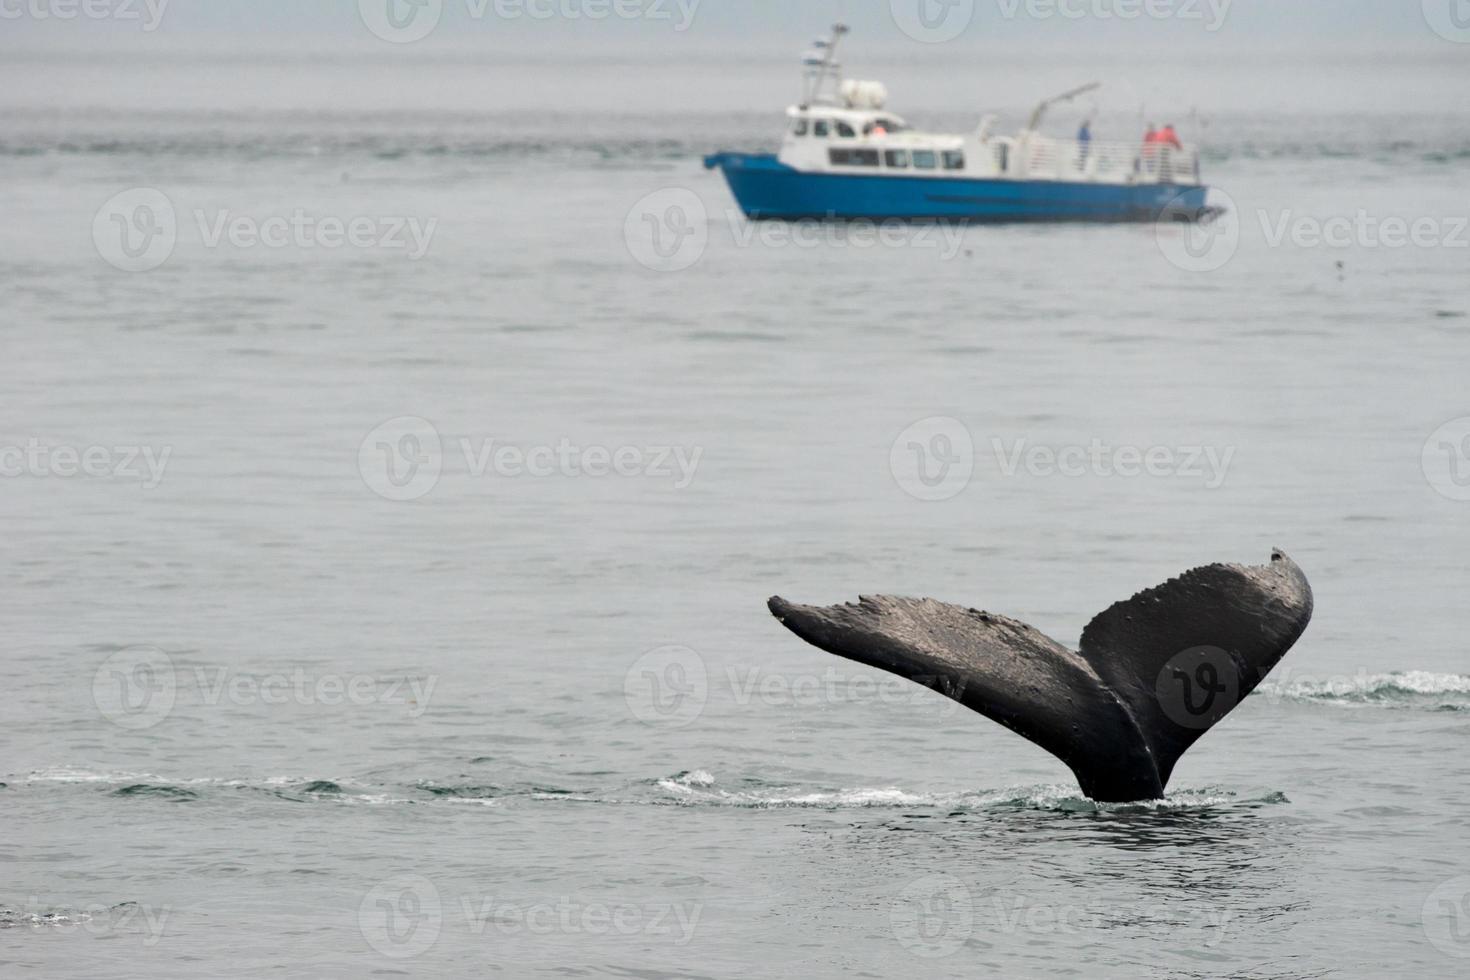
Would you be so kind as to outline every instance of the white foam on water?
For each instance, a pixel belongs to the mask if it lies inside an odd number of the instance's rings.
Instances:
[[[698,770],[658,780],[656,786],[673,795],[675,803],[746,808],[879,809],[916,809],[981,810],[989,808],[1030,809],[1069,812],[1120,812],[1185,810],[1237,805],[1287,802],[1283,793],[1271,793],[1248,799],[1218,787],[1178,790],[1167,795],[1164,799],[1123,804],[1098,803],[1083,796],[1076,787],[1057,784],[955,793],[920,793],[893,786],[795,792],[789,786],[763,791],[729,791],[713,787],[714,780],[697,780],[690,777],[709,775]],[[635,802],[613,800],[580,798],[580,802]]]
[[[1316,702],[1334,702],[1348,704],[1375,704],[1410,707],[1423,705],[1425,700],[1442,699],[1441,703],[1458,704],[1470,699],[1470,675],[1441,673],[1415,670],[1402,672],[1368,673],[1330,677],[1302,677],[1264,682],[1255,693],[1271,698]]]

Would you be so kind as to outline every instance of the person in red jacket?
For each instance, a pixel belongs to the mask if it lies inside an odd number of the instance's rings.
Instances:
[[[1172,146],[1173,148],[1182,150],[1182,144],[1172,123],[1165,125],[1164,129],[1156,134],[1157,141]]]

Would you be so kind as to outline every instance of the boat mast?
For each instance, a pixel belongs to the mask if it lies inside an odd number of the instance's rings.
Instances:
[[[1040,102],[1035,109],[1026,127],[1027,131],[1037,131],[1043,117],[1048,109],[1053,105],[1071,100],[1076,97],[1095,90],[1101,87],[1101,83],[1096,82],[1087,84]]]
[[[807,53],[803,60],[807,70],[804,78],[803,99],[801,104],[803,108],[813,104],[820,98],[824,83],[830,78],[840,83],[841,66],[836,60],[837,47],[842,36],[849,32],[850,28],[844,24],[838,23],[833,26],[830,40],[819,39],[813,43],[813,50]]]

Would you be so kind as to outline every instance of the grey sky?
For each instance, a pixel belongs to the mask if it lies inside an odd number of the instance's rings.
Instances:
[[[951,5],[961,11],[973,5],[953,46],[1012,40],[1109,44],[1191,43],[1207,41],[1284,44],[1437,42],[1428,26],[1424,6],[1464,4],[1464,0],[1212,0],[892,0],[901,6],[927,3],[931,21]],[[562,38],[639,37],[662,41],[672,36],[801,44],[841,16],[867,44],[907,44],[919,53],[926,47],[900,31],[888,0],[406,0],[390,0],[395,3],[443,2],[442,19],[431,40],[439,43],[514,38],[525,44],[552,43]],[[138,22],[107,15],[61,20],[54,13],[81,6],[137,8],[144,19],[161,10],[156,38],[250,39],[255,42],[332,40],[369,42],[357,0],[0,0],[0,39],[57,42],[104,36],[139,35]],[[614,3],[667,7],[666,16],[588,18],[585,12]],[[1168,14],[1126,20],[1093,14],[1127,8],[1151,3]],[[688,20],[688,31],[674,32],[670,24]]]

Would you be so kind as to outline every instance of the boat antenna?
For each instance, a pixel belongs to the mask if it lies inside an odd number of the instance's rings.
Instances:
[[[1026,129],[1030,131],[1037,131],[1042,119],[1049,108],[1053,105],[1068,101],[1079,96],[1101,88],[1101,82],[1093,82],[1044,100],[1037,105],[1027,125]]]
[[[814,104],[821,94],[824,83],[830,78],[840,82],[841,66],[836,60],[836,53],[841,37],[849,32],[850,28],[841,22],[833,25],[831,39],[818,39],[813,42],[813,48],[802,58],[805,69],[804,86],[802,107]]]

